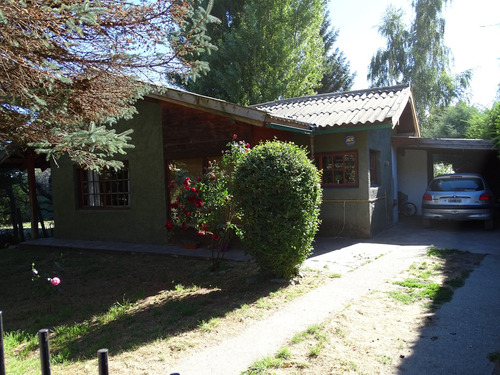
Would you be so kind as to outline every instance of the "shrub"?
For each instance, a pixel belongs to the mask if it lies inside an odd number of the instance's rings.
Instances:
[[[238,164],[234,173],[234,196],[239,208],[242,223],[240,232],[246,251],[254,257],[262,270],[279,277],[289,278],[296,275],[298,268],[305,260],[312,249],[312,242],[319,226],[319,209],[321,201],[320,175],[313,163],[308,157],[305,150],[293,144],[276,141],[268,141],[253,148]]]
[[[233,141],[227,144],[227,149],[223,151],[221,160],[218,162],[214,161],[210,163],[210,167],[205,170],[200,178],[191,178],[186,170],[179,169],[172,165],[170,167],[173,179],[170,183],[170,190],[175,199],[171,205],[170,217],[165,226],[172,236],[176,225],[185,229],[194,228],[198,235],[211,238],[212,258],[212,270],[218,268],[225,252],[228,248],[233,236],[235,226],[233,222],[236,216],[235,205],[231,191],[233,169],[238,160],[246,155],[249,151],[250,145],[243,141],[236,141],[237,135],[233,135]]]

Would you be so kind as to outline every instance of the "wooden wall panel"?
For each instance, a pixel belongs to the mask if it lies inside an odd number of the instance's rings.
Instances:
[[[178,105],[164,102],[162,106],[163,141],[165,159],[169,159],[211,156],[220,155],[221,152],[232,139],[234,134],[238,135],[238,140],[243,140],[253,145],[258,144],[260,140],[271,140],[276,137],[281,140],[292,140],[292,133],[258,126],[240,122],[220,115]]]

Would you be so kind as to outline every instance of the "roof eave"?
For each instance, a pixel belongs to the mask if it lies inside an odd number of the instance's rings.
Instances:
[[[253,124],[259,126],[264,126],[267,114],[267,112],[253,108],[248,107],[201,95],[185,91],[169,88],[161,92],[151,93],[145,96],[147,97],[161,101],[165,101],[177,104],[194,109],[200,109],[212,113]]]

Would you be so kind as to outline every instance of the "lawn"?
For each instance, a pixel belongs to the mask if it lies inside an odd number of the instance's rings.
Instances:
[[[218,272],[210,272],[210,260],[205,260],[157,255],[47,250],[1,249],[0,309],[3,313],[7,374],[24,374],[39,373],[38,344],[36,333],[43,328],[50,329],[50,348],[53,374],[85,367],[94,360],[98,349],[109,348],[110,362],[127,353],[130,359],[138,349],[159,343],[171,351],[181,352],[194,346],[200,337],[216,328],[220,335],[240,325],[243,320],[261,318],[281,304],[318,286],[330,277],[326,271],[305,270],[300,285],[279,284],[261,276],[255,263],[225,261]],[[46,278],[57,277],[62,281],[55,287]],[[33,264],[38,273],[39,279],[32,272]],[[183,336],[182,343],[175,339]],[[96,368],[88,372],[96,373]]]

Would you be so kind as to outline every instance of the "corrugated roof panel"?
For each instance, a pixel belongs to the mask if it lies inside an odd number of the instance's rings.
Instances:
[[[394,124],[397,120],[392,118],[401,114],[408,100],[410,93],[410,86],[396,86],[392,87],[380,88],[349,92],[340,92],[299,98],[287,99],[254,106],[273,115],[292,118],[298,121],[309,122],[320,127],[365,124],[387,122]]]

